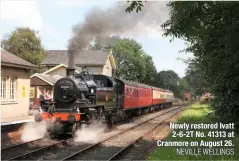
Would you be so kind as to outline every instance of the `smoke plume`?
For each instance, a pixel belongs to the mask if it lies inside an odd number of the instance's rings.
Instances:
[[[147,36],[147,33],[153,29],[161,32],[161,25],[167,20],[168,16],[168,9],[166,5],[166,1],[164,2],[155,2],[149,1],[144,3],[144,7],[142,11],[138,13],[133,12],[129,14],[124,11],[130,4],[125,1],[120,1],[115,3],[112,7],[106,9],[102,9],[98,7],[93,8],[87,13],[83,22],[78,24],[73,27],[73,35],[69,42],[68,50],[81,50],[87,48],[91,41],[93,41],[95,37],[105,36],[120,35],[129,35],[131,36],[142,35],[142,34]]]
[[[82,127],[76,131],[74,141],[75,139],[75,142],[93,143],[95,143],[99,141],[102,134],[103,134],[107,127],[106,126],[106,125],[99,123],[94,123],[88,126],[81,125],[83,126]]]

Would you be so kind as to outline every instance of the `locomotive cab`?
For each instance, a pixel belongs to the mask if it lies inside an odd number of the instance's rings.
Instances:
[[[106,111],[109,110],[114,107],[117,107],[117,100],[118,102],[117,95],[117,85],[116,81],[112,78],[104,75],[100,75],[94,74],[96,75],[92,75],[94,81],[97,85],[96,92],[97,92],[96,103],[98,106],[104,107],[104,108]]]

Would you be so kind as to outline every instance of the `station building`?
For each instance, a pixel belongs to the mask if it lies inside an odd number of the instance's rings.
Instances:
[[[32,64],[29,62],[3,49],[1,49],[1,122],[8,122],[6,121],[12,118],[28,116],[29,105],[30,83],[30,71],[34,69],[37,69],[37,66]]]

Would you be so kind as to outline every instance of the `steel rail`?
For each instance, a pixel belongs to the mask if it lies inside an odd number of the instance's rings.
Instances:
[[[9,159],[6,160],[19,160],[26,159],[27,156],[34,155],[36,153],[38,153],[48,149],[49,148],[56,146],[60,144],[65,143],[70,140],[72,140],[72,138],[70,138],[70,139],[58,141],[58,142],[48,145],[45,146],[31,151],[17,156],[13,157]]]
[[[131,130],[142,125],[143,124],[148,122],[162,115],[164,115],[172,111],[182,108],[183,107],[179,106],[175,108],[175,106],[173,109],[169,109],[169,110],[162,113],[146,120],[132,127],[128,128],[127,129],[120,132],[115,135],[111,136],[96,143],[87,147],[76,152],[60,160],[61,161],[70,160],[74,160],[73,158],[80,154],[81,153],[89,150],[111,139],[118,137],[118,136]]]
[[[16,147],[21,146],[25,144],[33,143],[33,142],[42,140],[45,138],[42,138],[38,139],[30,141],[17,144],[15,144],[5,147],[1,148],[1,152],[3,152],[5,150],[11,149]]]

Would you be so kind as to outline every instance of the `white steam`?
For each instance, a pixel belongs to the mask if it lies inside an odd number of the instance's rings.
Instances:
[[[82,125],[81,128],[76,131],[74,140],[76,141],[74,142],[81,142],[90,143],[94,143],[99,141],[102,134],[103,134],[107,127],[105,127],[107,126],[101,123],[95,123],[97,124],[88,125],[90,126]]]
[[[28,141],[30,141],[38,139],[43,138],[45,137],[47,133],[47,128],[52,125],[51,124],[50,122],[42,121],[40,122],[33,122],[27,123],[25,124],[21,133],[21,140],[25,142]]]

